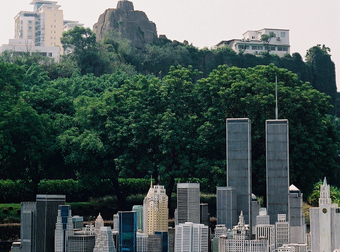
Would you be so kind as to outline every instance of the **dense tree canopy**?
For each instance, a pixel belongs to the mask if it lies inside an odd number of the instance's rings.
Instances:
[[[327,175],[331,184],[339,186],[339,168],[334,161],[338,147],[338,136],[329,114],[332,108],[329,96],[316,90],[320,88],[312,84],[332,67],[328,51],[320,47],[312,48],[307,56],[307,65],[299,54],[287,55],[281,58],[267,53],[257,56],[235,52],[227,47],[209,50],[167,41],[160,45],[148,45],[141,49],[132,48],[128,41],[108,38],[98,43],[90,30],[78,28],[64,34],[62,43],[73,51],[57,63],[42,58],[38,55],[13,55],[7,52],[0,57],[0,177],[5,178],[20,178],[37,182],[41,179],[78,178],[90,186],[99,186],[103,179],[110,179],[120,203],[124,205],[125,191],[119,186],[118,178],[134,177],[139,178],[153,178],[167,187],[169,195],[173,192],[176,178],[186,181],[191,178],[203,178],[211,180],[212,188],[225,185],[225,119],[232,117],[248,117],[252,122],[252,147],[253,191],[259,195],[265,195],[265,120],[275,118],[275,75],[278,79],[279,107],[279,117],[289,119],[290,135],[290,169],[291,181],[307,195],[312,191],[313,183]],[[325,56],[329,69],[323,71],[321,63]],[[322,91],[332,96],[334,88]]]

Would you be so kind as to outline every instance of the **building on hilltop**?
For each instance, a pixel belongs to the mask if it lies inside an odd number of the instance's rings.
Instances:
[[[320,187],[319,207],[314,207],[310,208],[310,223],[311,245],[311,252],[328,251],[333,251],[340,247],[340,209],[337,204],[332,204],[330,196],[330,187],[327,183],[326,177]]]
[[[30,4],[34,6],[32,11],[20,11],[15,17],[15,38],[9,40],[9,44],[3,45],[0,48],[0,53],[6,51],[12,51],[16,53],[40,53],[41,55],[53,58],[58,61],[60,57],[60,54],[63,54],[62,45],[60,41],[63,31],[67,31],[75,26],[84,26],[77,21],[63,20],[63,10],[60,9],[61,6],[55,1],[37,0],[33,0]]]
[[[244,53],[255,54],[260,54],[266,51],[266,46],[268,46],[268,49],[271,54],[276,54],[280,56],[284,56],[285,54],[290,53],[289,34],[289,30],[285,29],[275,29],[265,28],[260,30],[249,30],[244,33],[242,39],[235,39],[227,40],[219,42],[216,46],[217,48],[222,47],[226,45],[230,47],[237,52],[243,51]],[[264,44],[260,37],[264,34],[268,35],[273,32],[276,36],[270,39],[268,45]]]

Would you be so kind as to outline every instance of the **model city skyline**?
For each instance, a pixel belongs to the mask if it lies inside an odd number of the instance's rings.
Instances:
[[[36,195],[36,202],[22,202],[21,221],[21,242],[12,244],[12,252],[25,251],[65,252],[88,251],[94,252],[105,251],[115,252],[120,251],[195,252],[215,251],[222,252],[302,252],[337,251],[340,247],[340,207],[331,203],[329,186],[325,178],[320,190],[319,207],[310,208],[310,233],[307,233],[304,215],[302,211],[303,195],[297,187],[289,184],[289,131],[288,120],[266,120],[266,194],[267,198],[266,209],[261,207],[251,189],[251,121],[247,118],[232,118],[226,120],[226,151],[227,187],[216,187],[216,225],[214,233],[209,224],[208,204],[200,204],[200,185],[196,183],[177,183],[177,207],[175,211],[175,228],[168,228],[168,198],[164,186],[150,184],[150,189],[144,200],[142,205],[133,206],[132,211],[120,211],[113,216],[113,228],[104,226],[104,221],[99,213],[94,225],[83,225],[83,218],[79,216],[72,217],[71,207],[65,204],[66,199],[64,195]]]

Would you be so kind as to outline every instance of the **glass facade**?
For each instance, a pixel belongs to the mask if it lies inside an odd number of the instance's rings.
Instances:
[[[119,222],[119,251],[124,252],[135,252],[136,250],[136,243],[137,221],[137,216],[136,212],[130,211],[132,212],[118,212]]]

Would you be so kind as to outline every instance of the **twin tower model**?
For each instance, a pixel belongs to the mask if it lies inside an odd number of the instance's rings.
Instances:
[[[231,191],[236,194],[236,202],[235,207],[238,213],[243,212],[245,223],[252,227],[252,184],[251,153],[251,122],[248,118],[226,119],[226,138],[227,188],[231,188]],[[285,214],[289,222],[289,133],[288,120],[284,119],[279,120],[266,120],[265,124],[266,136],[266,193],[267,211],[270,218],[270,224],[275,224],[278,214]],[[231,225],[236,225],[233,220],[229,220]]]

